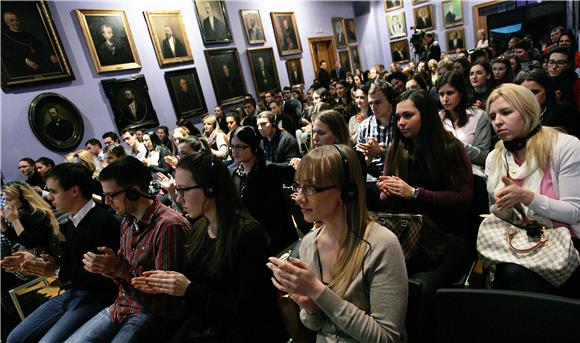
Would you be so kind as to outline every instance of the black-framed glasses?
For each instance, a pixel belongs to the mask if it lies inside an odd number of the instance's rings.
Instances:
[[[103,193],[103,199],[105,200],[112,201],[114,197],[127,191],[127,189],[122,189],[122,190],[112,193]]]
[[[201,188],[204,186],[196,185],[195,186],[175,188],[175,190],[176,194],[182,197],[184,196],[185,192],[186,192],[193,189]]]
[[[556,66],[561,67],[566,65],[569,63],[565,60],[549,60],[548,63],[548,65],[552,66],[554,65],[558,65]]]
[[[323,187],[318,187],[310,185],[302,185],[298,182],[294,182],[291,187],[292,187],[292,191],[295,193],[302,191],[303,195],[307,196],[311,196],[319,193],[336,187],[336,185],[332,185]]]
[[[230,148],[232,151],[235,150],[244,150],[250,147],[250,145],[231,145]]]

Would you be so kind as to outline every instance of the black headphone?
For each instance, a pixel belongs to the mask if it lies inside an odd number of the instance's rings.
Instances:
[[[208,176],[207,181],[207,183],[203,188],[204,193],[207,198],[210,198],[215,197],[217,191],[214,185],[213,178],[212,176],[214,171],[214,167],[215,161],[212,152],[208,153],[210,160],[210,164]]]
[[[529,134],[523,137],[516,138],[510,141],[504,141],[504,146],[507,150],[511,152],[518,151],[526,147],[527,141],[536,134],[540,130],[541,126],[539,125],[533,129]]]
[[[126,196],[126,200],[127,199],[131,201],[136,201],[141,197],[146,198],[152,200],[153,200],[156,198],[151,196],[143,194],[135,189],[136,188],[127,188],[125,192]]]
[[[356,200],[358,196],[358,190],[355,183],[351,181],[351,177],[349,165],[347,159],[337,144],[333,144],[333,145],[339,153],[343,163],[343,167],[345,170],[345,180],[343,185],[341,188],[341,200],[346,203],[352,202]]]

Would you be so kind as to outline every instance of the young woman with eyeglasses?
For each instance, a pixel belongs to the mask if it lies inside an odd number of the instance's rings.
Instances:
[[[514,217],[514,208],[524,211],[527,217],[534,219],[549,227],[567,227],[577,238],[580,234],[580,188],[577,183],[580,178],[580,141],[576,138],[540,124],[540,107],[532,92],[523,86],[508,84],[501,86],[490,95],[487,105],[489,118],[500,139],[486,160],[487,187],[490,198],[490,210],[499,217],[511,221]],[[580,297],[580,270],[577,270],[561,287],[555,287],[537,274],[521,266],[514,264],[497,264],[493,286],[497,288],[549,293]],[[573,239],[576,248],[580,248],[580,241]]]
[[[395,342],[406,341],[404,325],[407,302],[407,280],[404,259],[399,242],[392,232],[369,220],[366,207],[364,179],[357,155],[351,148],[343,145],[326,145],[311,151],[304,157],[296,173],[294,188],[297,202],[307,222],[318,222],[323,224],[303,237],[299,250],[300,259],[292,258],[286,261],[271,256],[267,265],[273,272],[272,283],[301,307],[300,318],[305,326],[317,332],[317,342]]]
[[[175,177],[177,200],[190,218],[196,219],[188,235],[186,247],[186,259],[183,273],[171,271],[147,271],[132,279],[132,285],[143,292],[154,294],[167,294],[183,298],[186,303],[188,317],[170,342],[187,342],[199,339],[215,342],[281,342],[286,340],[278,310],[276,306],[275,293],[268,280],[268,271],[264,263],[269,253],[267,238],[263,228],[245,209],[236,192],[234,184],[228,170],[222,161],[207,151],[182,158],[177,167]]]
[[[575,69],[574,58],[574,54],[569,46],[557,46],[549,51],[548,63],[548,72],[552,80],[558,94],[558,101],[566,101],[576,105],[579,110],[580,108],[580,79],[574,70]]]
[[[278,167],[265,159],[263,152],[259,147],[259,138],[253,127],[244,126],[237,129],[232,135],[230,148],[234,162],[239,166],[232,171],[232,175],[237,193],[252,216],[263,225],[270,239],[270,246],[272,253],[278,253],[295,241],[298,237],[292,221],[282,186],[282,178]]]

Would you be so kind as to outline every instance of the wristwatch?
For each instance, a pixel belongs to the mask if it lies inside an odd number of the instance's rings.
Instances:
[[[421,189],[420,187],[416,187],[418,188],[414,188],[412,192],[412,197],[413,199],[417,199],[420,193]]]

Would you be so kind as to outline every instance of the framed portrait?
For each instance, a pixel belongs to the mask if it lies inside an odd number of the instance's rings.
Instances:
[[[204,45],[233,42],[224,1],[208,0],[193,0]]]
[[[203,115],[207,113],[207,108],[200,83],[196,69],[197,68],[187,68],[189,69],[184,69],[166,72],[164,76],[170,95],[176,115],[178,119],[186,118]]]
[[[28,115],[29,119],[29,123],[33,132],[43,145],[52,150],[63,151],[71,150],[77,147],[80,143],[84,133],[84,124],[82,116],[77,107],[70,101],[62,95],[54,93],[43,93],[34,98],[30,105]]]
[[[334,35],[335,40],[337,48],[344,48],[348,45],[347,44],[346,32],[344,23],[343,18],[332,18],[332,24]]]
[[[442,4],[444,27],[447,28],[463,25],[462,0],[452,0],[450,1],[443,1]]]
[[[256,48],[247,50],[252,76],[256,90],[259,96],[263,96],[267,92],[273,89],[280,89],[280,83],[272,47],[266,47],[264,48]]]
[[[403,37],[407,35],[405,14],[406,13],[402,12],[397,13],[387,14],[387,23],[389,34],[390,40]]]
[[[398,9],[403,7],[403,0],[384,0],[384,5],[386,13],[387,12],[393,10]]]
[[[271,19],[273,24],[274,32],[279,53],[280,56],[283,56],[301,53],[303,52],[294,12],[271,12]]]
[[[247,92],[242,69],[241,68],[238,52],[236,48],[226,48],[220,49],[205,50],[206,61],[208,66],[216,99],[219,105],[228,105],[236,103],[242,100],[244,96]]]
[[[256,44],[265,43],[265,38],[264,31],[259,10],[254,10],[247,9],[243,10],[240,10],[240,13],[244,27],[246,37],[248,44]]]
[[[1,52],[1,65],[2,87],[6,89],[16,87],[72,80],[75,78],[47,5],[46,1],[2,1]]]
[[[455,29],[446,31],[445,33],[448,51],[449,52],[455,52],[456,49],[465,49],[465,33],[463,28],[458,28],[460,29]]]
[[[355,70],[359,68],[362,69],[362,66],[360,60],[360,55],[358,46],[350,46],[349,49],[350,54],[353,67]]]
[[[426,2],[430,1],[428,0],[412,0],[412,4],[415,5]]]
[[[162,66],[179,63],[193,62],[193,58],[192,53],[182,17],[181,11],[145,11],[144,15],[155,50],[159,65]]]
[[[427,5],[415,8],[413,10],[415,25],[418,29],[425,30],[423,31],[432,30],[435,26],[433,11],[433,5]]]
[[[348,50],[343,50],[345,51],[339,51],[338,54],[339,62],[341,66],[341,70],[342,69],[348,72],[352,73],[352,68],[350,56]]]
[[[97,73],[107,72],[140,68],[141,64],[127,18],[124,11],[116,10],[81,10],[76,11],[82,31]]]
[[[304,79],[302,67],[300,58],[295,58],[286,60],[286,67],[288,75],[289,82],[291,87],[302,86],[305,84]]]
[[[144,75],[131,76],[131,77],[108,79],[101,81],[103,88],[112,108],[116,125],[119,131],[126,129],[133,129],[139,127],[157,127],[159,124],[157,116],[152,104],[148,91],[148,87]]]
[[[354,19],[344,19],[344,22],[346,30],[347,39],[348,43],[356,43],[357,41],[356,27]]]
[[[395,41],[390,43],[390,48],[391,52],[392,62],[406,62],[410,60],[410,55],[409,44],[408,40],[404,39],[406,40]]]

